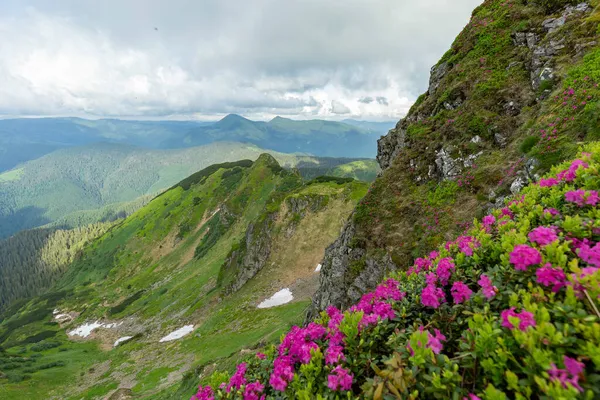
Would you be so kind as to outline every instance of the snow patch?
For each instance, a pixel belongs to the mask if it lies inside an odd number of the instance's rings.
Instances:
[[[195,326],[191,325],[187,325],[177,330],[172,332],[168,335],[162,338],[159,342],[166,342],[176,340],[181,338],[187,335],[193,331]]]
[[[291,290],[288,288],[284,288],[276,293],[270,298],[260,303],[257,307],[262,309],[265,308],[270,308],[285,304],[290,302],[294,299]]]
[[[54,317],[55,320],[60,323],[65,322],[72,319],[71,315],[67,314],[55,314]]]
[[[120,344],[125,342],[133,338],[133,336],[124,336],[126,337],[122,337],[116,340],[114,344],[114,347],[116,347]]]
[[[322,267],[322,264],[318,264],[315,270],[315,272],[320,272]]]
[[[102,328],[110,329],[116,327],[120,326],[123,322],[117,323],[112,323],[106,324],[96,321],[92,323],[87,323],[69,332],[68,331],[68,335],[73,336],[88,337],[95,329]]]

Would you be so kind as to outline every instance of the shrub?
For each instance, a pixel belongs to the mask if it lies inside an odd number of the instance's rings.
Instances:
[[[529,136],[525,138],[521,144],[519,150],[520,148],[521,153],[526,154],[528,154],[540,140],[541,139],[537,136]]]
[[[323,398],[453,398],[457,399],[598,398],[600,393],[600,313],[597,308],[600,295],[600,174],[600,144],[594,144],[574,162],[557,167],[547,177],[528,187],[505,207],[477,221],[467,235],[447,243],[425,257],[418,258],[413,266],[386,279],[374,292],[364,295],[358,303],[344,313],[333,306],[304,328],[294,327],[284,336],[280,345],[247,358],[222,386],[223,373],[205,382],[216,386],[200,387],[193,399],[232,398]]]

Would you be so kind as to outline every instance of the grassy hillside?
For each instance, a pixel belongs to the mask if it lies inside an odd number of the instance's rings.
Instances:
[[[143,199],[129,203],[143,196],[153,195],[195,172],[214,163],[244,159],[255,159],[264,151],[255,146],[238,143],[216,143],[194,148],[173,150],[149,150],[125,145],[109,144],[99,144],[61,150],[24,164],[18,168],[0,174],[0,238],[9,236],[19,231],[57,222],[69,227],[96,222],[133,209],[137,205],[143,204]],[[299,166],[301,172],[311,177],[328,171],[343,163],[353,162],[355,159],[321,159],[312,157],[291,155],[273,152],[274,156],[287,168]],[[101,210],[109,204],[109,209]]]
[[[183,376],[197,367],[218,360],[222,365],[233,364],[247,348],[275,341],[292,324],[301,321],[317,284],[318,274],[315,270],[327,246],[339,232],[346,218],[367,189],[366,183],[341,179],[321,179],[305,183],[301,177],[282,168],[273,157],[264,154],[255,162],[244,161],[217,165],[194,174],[165,192],[86,247],[51,291],[25,304],[17,304],[0,318],[0,393],[7,399],[45,397],[66,399],[101,398],[116,391],[140,398],[177,398]],[[219,278],[229,259],[267,214],[273,223],[261,231],[270,238],[268,253],[246,251],[249,256],[261,256],[262,261],[245,282],[232,293]],[[293,301],[273,308],[257,308],[258,304],[285,287],[293,293]],[[85,338],[66,334],[74,329],[95,321],[106,324]],[[189,324],[194,331],[177,341],[159,342],[170,333]],[[115,347],[115,340],[128,336],[133,339]]]

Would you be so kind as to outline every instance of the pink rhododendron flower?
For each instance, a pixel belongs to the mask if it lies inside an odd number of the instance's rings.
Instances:
[[[199,386],[198,391],[195,395],[192,396],[190,400],[214,400],[214,394],[213,389],[209,386],[204,386],[206,387]]]
[[[510,262],[514,265],[516,270],[526,271],[528,266],[542,263],[542,257],[538,250],[526,245],[516,245],[510,255]]]
[[[480,247],[480,243],[474,238],[469,236],[461,236],[457,239],[456,243],[458,246],[459,250],[467,256],[472,256],[473,254],[473,249]]]
[[[552,268],[551,264],[547,263],[544,267],[539,268],[536,272],[537,282],[545,286],[553,286],[552,291],[557,292],[566,285],[566,276],[563,270],[559,268]]]
[[[567,202],[570,202],[582,207],[586,205],[590,205],[595,206],[600,200],[600,198],[597,191],[586,191],[582,189],[565,193],[565,198]]]
[[[489,300],[495,296],[497,292],[497,287],[493,286],[492,282],[488,276],[482,274],[478,283],[482,288],[482,292],[485,297]]]
[[[427,285],[435,285],[437,282],[437,276],[433,273],[428,273],[426,276],[426,281]]]
[[[555,186],[559,184],[559,182],[557,179],[553,178],[550,178],[546,179],[540,179],[539,184],[540,187],[551,187]]]
[[[442,302],[445,302],[445,296],[443,290],[433,285],[427,285],[423,290],[421,294],[421,302],[423,305],[437,309]]]
[[[486,215],[482,220],[482,224],[485,226],[489,226],[493,225],[496,221],[496,218],[492,215]]]
[[[550,376],[550,380],[560,382],[563,388],[567,389],[570,385],[578,390],[578,391],[583,392],[583,388],[579,384],[579,378],[585,367],[584,364],[564,355],[563,360],[566,369],[558,369],[554,363],[551,364],[551,368],[548,372]]]
[[[455,268],[455,265],[452,259],[448,257],[439,260],[436,272],[440,282],[442,285],[446,285],[450,279],[451,275]]]
[[[600,267],[600,243],[596,243],[594,247],[592,247],[587,243],[582,243],[577,253],[580,259],[581,259],[587,263],[596,267]]]
[[[480,398],[474,394],[471,393],[467,396],[469,397],[463,397],[463,400],[481,400],[481,398]]]
[[[242,363],[237,366],[236,372],[230,379],[229,383],[227,386],[226,390],[229,394],[232,388],[236,390],[240,389],[244,385],[248,382],[246,381],[245,375],[247,368],[247,363]]]
[[[547,214],[551,216],[556,216],[560,215],[560,213],[557,209],[553,208],[548,208],[543,211],[545,215],[546,214]]]
[[[501,218],[506,216],[512,219],[514,218],[514,214],[513,213],[508,207],[505,207],[500,210],[500,212]]]
[[[328,386],[331,390],[336,391],[347,391],[352,388],[353,378],[354,376],[346,369],[338,365],[338,366],[334,368],[332,372],[328,377]]]
[[[311,321],[306,328],[306,333],[307,331],[308,337],[312,340],[318,340],[324,337],[327,333],[326,328],[319,324],[312,322]]]
[[[263,395],[262,397],[261,395],[264,390],[264,385],[262,384],[258,381],[257,381],[247,385],[244,390],[243,399],[244,400],[261,400],[259,399],[266,397]]]
[[[446,337],[437,329],[434,329],[434,335],[428,332],[428,340],[427,347],[431,349],[435,354],[440,354],[440,353],[443,349],[442,341],[446,341]]]
[[[451,290],[451,294],[453,298],[455,303],[458,304],[462,303],[470,299],[472,292],[467,285],[462,282],[458,281],[453,284]]]
[[[258,352],[257,354],[256,352],[256,357],[260,359],[261,360],[262,360],[266,359],[266,355],[262,353]]]
[[[541,246],[545,246],[559,239],[557,235],[554,227],[545,227],[541,226],[534,229],[529,233],[528,237],[530,241],[536,243]]]
[[[327,365],[337,364],[341,361],[345,360],[345,357],[343,353],[344,348],[342,346],[338,345],[330,345],[326,351],[325,354],[325,361]]]
[[[512,323],[509,319],[509,317],[514,317],[519,319],[519,323],[518,327],[521,331],[525,331],[528,327],[537,325],[536,324],[533,313],[523,310],[522,309],[521,313],[516,313],[514,307],[511,307],[510,309],[502,311],[501,315],[502,321],[502,326],[508,328],[512,330],[514,327]]]
[[[435,251],[431,251],[433,252],[430,252],[429,256],[428,256],[430,260],[434,260],[439,256],[439,252]]]
[[[270,385],[277,391],[285,391],[289,382],[293,379],[294,375],[293,362],[290,356],[280,356],[274,360],[274,368],[269,381]]]

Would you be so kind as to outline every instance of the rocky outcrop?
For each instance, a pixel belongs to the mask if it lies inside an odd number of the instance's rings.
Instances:
[[[440,84],[442,80],[446,75],[450,69],[450,67],[447,62],[443,62],[436,65],[431,68],[429,85],[428,89],[428,93],[431,95],[435,93]]]
[[[377,160],[382,170],[384,170],[388,168],[399,153],[406,145],[406,131],[401,126],[400,122],[393,131],[392,129],[386,136],[381,137],[378,141],[378,147]]]
[[[383,278],[386,273],[397,268],[388,255],[384,256],[380,259],[369,256],[365,250],[360,248],[353,248],[351,244],[355,234],[355,227],[351,216],[349,222],[345,225],[339,238],[326,249],[321,271],[319,286],[320,288],[313,299],[313,303],[307,314],[307,321],[317,316],[319,312],[331,304],[343,309],[358,301],[363,294],[374,288]]]
[[[224,292],[228,295],[239,290],[265,266],[271,252],[272,238],[272,227],[276,219],[277,213],[269,213],[259,223],[251,223],[248,227],[243,241],[238,248],[232,251],[221,268],[221,276],[219,277],[225,287]]]

